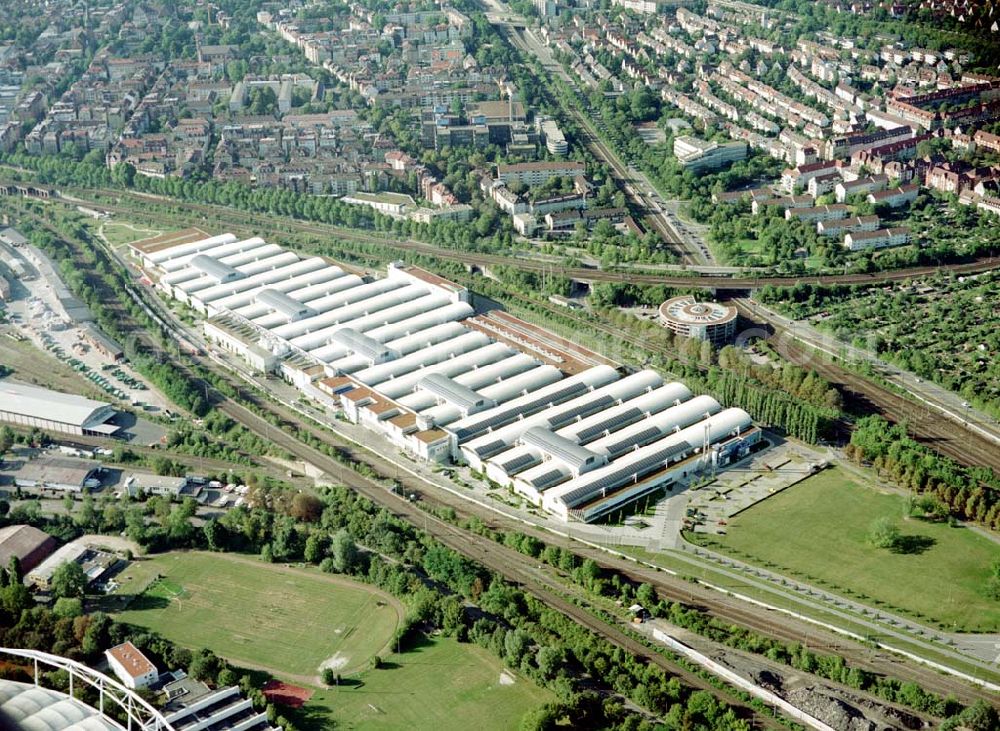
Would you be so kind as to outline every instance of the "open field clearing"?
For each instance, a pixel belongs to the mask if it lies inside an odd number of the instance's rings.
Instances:
[[[358,684],[318,691],[297,714],[288,712],[301,728],[318,729],[329,728],[331,720],[337,728],[382,731],[429,729],[436,731],[464,731],[472,718],[477,731],[505,731],[517,728],[521,718],[531,708],[554,699],[553,695],[517,673],[506,670],[498,659],[477,645],[460,643],[450,638],[434,638],[400,655],[390,655],[385,668],[367,671],[360,676]]]
[[[366,666],[371,657],[387,645],[400,619],[402,608],[395,599],[370,586],[313,570],[291,569],[245,557],[214,553],[176,552],[150,557],[131,566],[122,576],[120,594],[138,594],[119,619],[155,631],[188,648],[206,647],[238,665],[262,669],[296,681],[312,681],[326,663],[345,674]]]
[[[991,562],[1000,558],[1000,545],[968,528],[903,516],[905,499],[901,494],[886,492],[861,484],[836,467],[810,478],[730,519],[726,535],[709,540],[697,537],[698,542],[747,561],[898,612],[941,626],[947,630],[990,632],[1000,630],[1000,602],[988,598],[984,592]],[[878,549],[869,544],[868,536],[872,521],[884,516],[896,521],[902,538],[900,550]]]
[[[105,238],[111,246],[118,246],[132,243],[136,241],[160,235],[161,231],[140,226],[124,222],[106,222],[99,228]]]

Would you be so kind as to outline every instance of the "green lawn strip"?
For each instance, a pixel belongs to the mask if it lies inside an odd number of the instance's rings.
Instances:
[[[476,731],[504,731],[517,728],[521,717],[530,709],[543,703],[555,700],[555,696],[514,671],[507,671],[498,659],[477,645],[460,643],[450,638],[431,638],[416,648],[403,653],[390,655],[384,668],[366,671],[357,678],[357,684],[321,690],[299,711],[285,712],[301,729],[321,729],[332,720],[338,728],[371,731],[430,729],[436,731],[465,731],[473,718]],[[500,681],[503,673],[507,681]]]
[[[972,530],[903,516],[905,498],[899,493],[882,491],[862,484],[837,468],[813,476],[729,520],[726,536],[714,536],[710,546],[735,557],[896,613],[905,614],[946,631],[993,632],[1000,630],[1000,603],[987,597],[984,592],[991,562],[1000,557],[1000,546]],[[911,548],[906,552],[875,548],[867,540],[872,522],[881,517],[891,518],[899,527],[902,538]]]
[[[338,577],[335,584],[326,575],[244,560],[220,554],[194,553],[169,553],[149,558],[135,565],[142,574],[129,582],[129,570],[122,576],[122,592],[128,593],[130,586],[145,587],[151,572],[160,576],[118,616],[121,620],[151,629],[180,644],[193,648],[206,647],[236,663],[284,671],[291,675],[314,677],[324,662],[337,656],[341,673],[359,669],[386,645],[400,620],[397,611],[387,596],[370,586]]]

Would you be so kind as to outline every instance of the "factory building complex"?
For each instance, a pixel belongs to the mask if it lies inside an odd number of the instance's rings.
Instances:
[[[681,383],[668,383],[654,371],[623,368],[600,355],[499,310],[475,311],[469,290],[431,273],[399,262],[389,265],[386,277],[372,279],[321,257],[304,257],[258,238],[240,239],[231,234],[209,237],[193,233],[132,244],[132,250],[150,279],[162,292],[201,313],[206,338],[261,371],[276,373],[314,399],[341,410],[345,418],[379,432],[403,450],[429,462],[462,462],[563,520],[594,521],[638,499],[669,489],[706,469],[716,469],[743,458],[760,440],[760,431],[739,408],[724,409],[710,396],[695,396]]]

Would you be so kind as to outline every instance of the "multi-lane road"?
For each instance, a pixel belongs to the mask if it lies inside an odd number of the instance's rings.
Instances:
[[[550,543],[560,544],[609,568],[623,572],[635,580],[649,582],[665,597],[698,605],[719,618],[789,642],[806,642],[810,647],[831,650],[864,668],[915,681],[939,693],[954,693],[962,699],[991,698],[990,693],[916,664],[853,642],[813,624],[784,617],[776,617],[716,591],[583,544],[516,521],[434,487],[379,454],[362,450],[316,427],[284,405],[268,401],[240,386],[239,401],[222,396],[190,369],[188,375],[210,393],[217,408],[252,431],[271,440],[297,457],[317,466],[372,499],[424,528],[448,545],[478,560],[511,580],[522,584],[544,601],[606,637],[610,641],[632,652],[641,651],[629,637],[622,637],[621,630],[566,601],[551,583],[554,579],[540,574],[536,562],[518,553],[487,543],[481,537],[430,516],[292,435],[300,430],[357,460],[370,464],[379,474],[394,476],[406,489],[423,493],[429,501],[452,507],[461,516],[476,515],[488,525],[531,533]],[[276,415],[288,429],[276,429],[272,423],[242,404],[243,400]],[[231,380],[233,376],[205,357],[200,364]],[[669,661],[653,652],[650,661],[661,665]]]

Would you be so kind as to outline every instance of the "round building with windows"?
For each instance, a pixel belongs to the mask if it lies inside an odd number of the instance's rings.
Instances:
[[[699,302],[692,296],[686,295],[669,299],[660,306],[659,313],[662,324],[676,334],[684,337],[708,341],[715,345],[722,345],[732,340],[736,332],[737,312],[735,308],[714,302]]]

